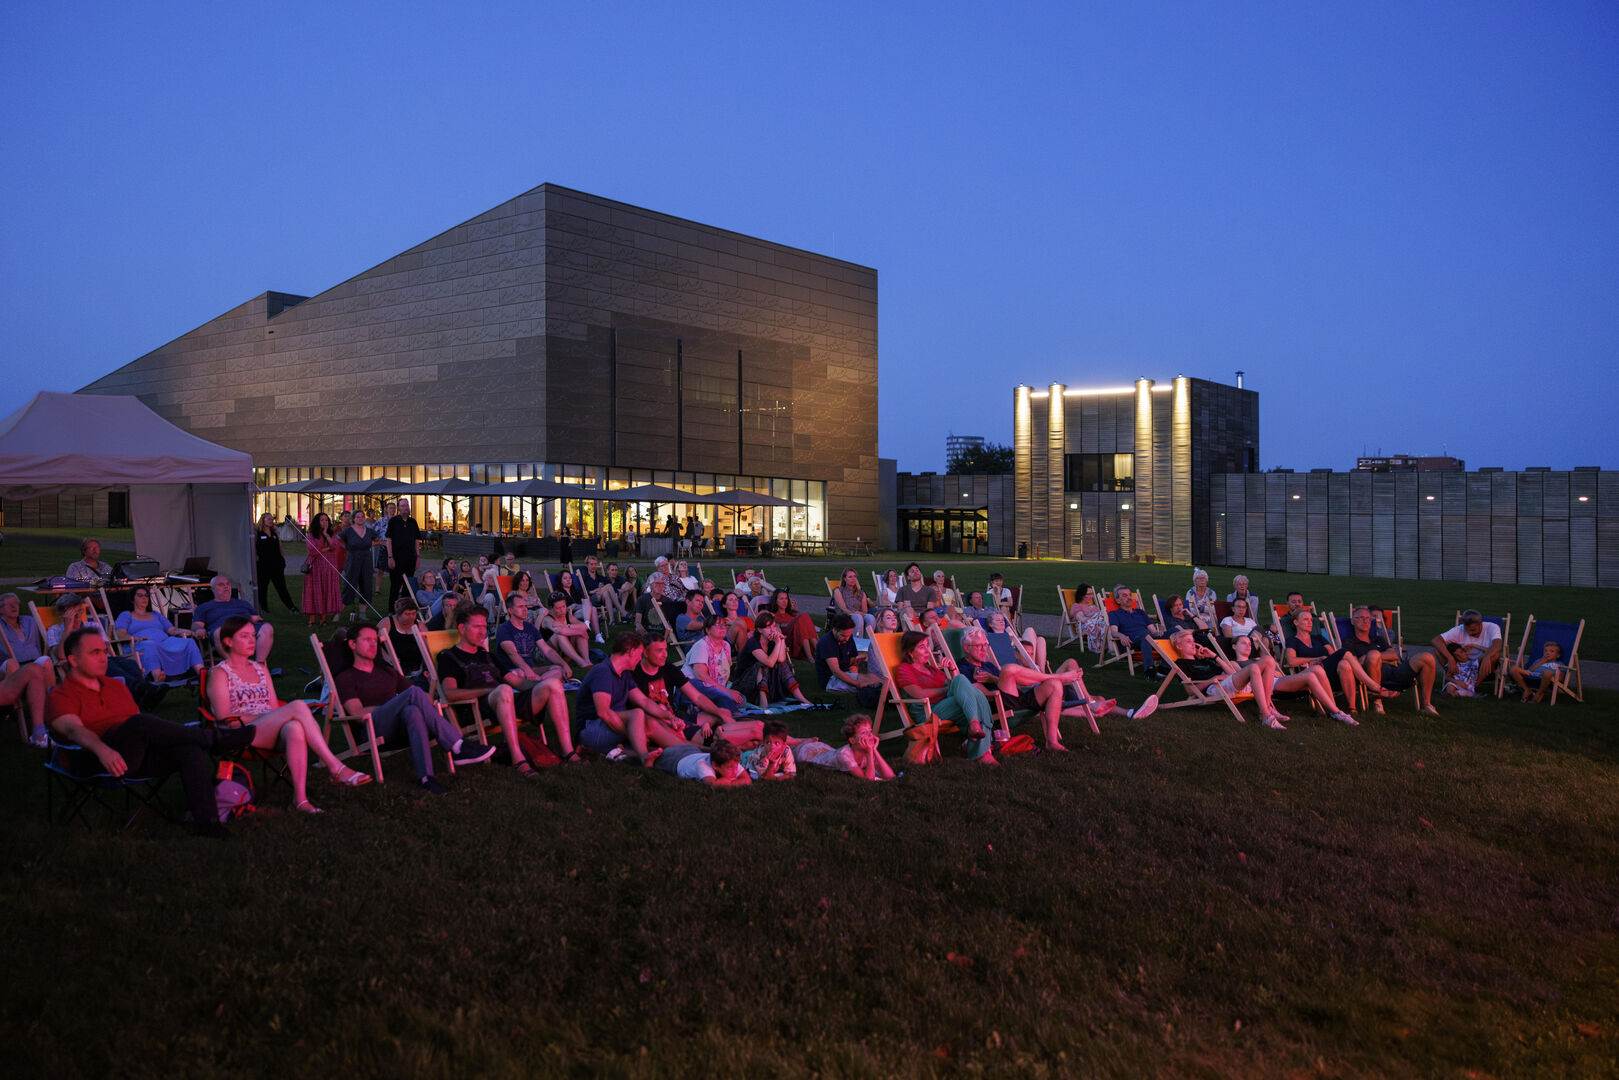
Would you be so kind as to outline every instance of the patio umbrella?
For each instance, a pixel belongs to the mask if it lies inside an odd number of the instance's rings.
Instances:
[[[312,479],[289,482],[260,489],[261,492],[292,493],[302,493],[323,492],[330,491],[330,486],[338,482],[325,478],[314,478]]]
[[[799,507],[806,505],[766,493],[761,493],[738,489],[734,489],[708,497],[707,501],[717,505],[730,506],[733,510],[733,533],[740,533],[740,509],[758,507],[774,508]]]
[[[476,496],[519,497],[549,499],[577,499],[592,500],[608,498],[613,494],[599,488],[535,478],[535,479],[484,483],[457,493]]]

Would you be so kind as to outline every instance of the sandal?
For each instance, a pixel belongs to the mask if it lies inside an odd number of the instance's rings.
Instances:
[[[1386,713],[1382,699],[1377,699],[1372,702],[1373,711],[1377,714],[1382,715],[1386,715]]]
[[[315,806],[309,799],[305,798],[294,805],[294,809],[306,814],[316,815],[325,813],[322,809]]]
[[[367,774],[348,768],[346,776],[341,773],[333,775],[334,782],[344,786],[353,787],[363,786],[372,782],[372,777]]]
[[[526,760],[516,763],[515,768],[519,776],[529,780],[540,776],[540,772],[530,762]]]
[[[1263,725],[1267,728],[1275,730],[1286,730],[1282,721],[1284,718],[1279,714],[1271,714],[1264,717],[1262,720]]]

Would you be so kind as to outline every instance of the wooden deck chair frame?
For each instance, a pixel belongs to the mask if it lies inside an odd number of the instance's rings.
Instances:
[[[1575,623],[1546,620],[1538,620],[1531,614],[1527,619],[1524,635],[1520,642],[1518,666],[1525,666],[1525,661],[1532,663],[1537,659],[1541,651],[1534,648],[1539,642],[1534,632],[1537,623],[1565,628],[1572,627],[1572,647],[1566,650],[1561,662],[1565,669],[1552,678],[1549,703],[1555,705],[1557,694],[1561,693],[1583,703],[1583,679],[1579,661],[1578,650],[1585,624],[1584,618]]]
[[[663,628],[664,636],[671,654],[679,665],[684,666],[687,662],[687,654],[689,646],[695,643],[695,639],[691,642],[683,642],[678,639],[674,627],[669,621],[661,603],[655,603],[651,606],[658,622]]]
[[[1006,586],[1010,593],[1011,608],[1008,621],[1017,634],[1021,634],[1023,630],[1023,617],[1022,604],[1023,586]]]
[[[961,674],[960,661],[964,652],[964,630],[954,629],[948,631],[936,625],[928,630],[928,635],[937,653],[957,675]],[[1010,731],[1010,714],[1000,694],[996,694],[992,697],[986,694],[991,703],[996,715],[996,725],[1009,735]],[[952,647],[951,634],[957,644]]]
[[[119,831],[127,831],[145,810],[150,809],[167,820],[175,820],[174,815],[166,812],[159,801],[161,792],[170,774],[114,776],[102,770],[89,774],[80,774],[69,768],[64,758],[70,754],[90,755],[90,751],[71,743],[63,742],[51,732],[49,755],[44,766],[47,772],[46,793],[47,825],[67,824],[77,819],[90,831],[91,825],[84,811],[92,804],[101,806],[117,819],[123,818]],[[122,796],[122,810],[114,808],[113,799]],[[59,814],[56,805],[58,791],[61,795],[62,808]]]
[[[429,679],[429,694],[437,704],[450,710],[447,714],[463,736],[475,734],[481,744],[488,745],[486,723],[482,714],[482,699],[478,698],[462,702],[449,702],[437,669],[437,652],[444,648],[452,647],[459,642],[459,632],[454,630],[425,631],[419,622],[411,631],[417,636],[418,648],[424,659],[424,670]],[[471,724],[462,724],[454,710],[470,706],[472,718]]]
[[[1078,624],[1073,621],[1070,614],[1073,605],[1077,602],[1076,589],[1059,587],[1059,611],[1060,619],[1058,649],[1077,642],[1082,656],[1086,649],[1085,642]]]
[[[1344,623],[1352,627],[1349,618],[1336,616],[1335,612],[1328,611],[1324,621],[1332,628],[1329,637],[1335,650],[1343,649],[1344,627],[1339,625],[1339,618],[1343,619]],[[1355,684],[1355,702],[1351,703],[1354,709],[1362,710],[1368,707],[1370,703],[1369,692],[1357,680]],[[1415,703],[1420,706],[1420,692],[1415,681],[1410,688]],[[1393,641],[1389,638],[1391,645]]]
[[[879,739],[902,738],[906,730],[918,723],[932,722],[934,718],[930,702],[922,699],[909,699],[904,696],[897,683],[894,672],[899,662],[899,646],[903,635],[898,633],[879,633],[872,636],[872,647],[868,655],[870,670],[884,679],[873,715],[872,729]],[[896,706],[900,717],[900,728],[885,735],[881,733],[882,718],[890,701]],[[924,720],[914,722],[905,706],[920,707]],[[896,659],[891,669],[885,647],[891,648]]]
[[[1207,679],[1194,679],[1179,668],[1175,662],[1181,658],[1168,638],[1148,637],[1154,652],[1168,667],[1168,672],[1156,691],[1161,709],[1195,706],[1224,705],[1238,722],[1246,722],[1238,707],[1239,703],[1254,698],[1249,691],[1232,696],[1221,685],[1226,673]],[[1174,683],[1179,683],[1187,695],[1184,700],[1166,701],[1167,692]]]
[[[21,741],[26,745],[30,734],[30,725],[26,712],[24,700],[20,697],[13,705],[4,707],[15,711],[19,727]],[[17,663],[20,669],[23,662],[17,658],[14,649],[8,636],[0,632],[0,644],[4,645],[6,657]]]
[[[1501,631],[1500,643],[1501,647],[1495,673],[1490,677],[1493,684],[1493,696],[1499,699],[1504,696],[1507,680],[1507,672],[1512,663],[1508,653],[1510,646],[1510,628],[1512,616],[1509,612],[1504,616],[1483,615],[1484,621],[1494,623]],[[1457,609],[1453,626],[1461,626],[1461,611]]]
[[[1119,639],[1110,621],[1104,638],[1104,649],[1099,653],[1096,665],[1098,669],[1124,660],[1131,675],[1135,675],[1137,651],[1130,643],[1120,646]],[[1118,610],[1118,604],[1112,595],[1108,594],[1102,598],[1104,610],[1110,615],[1114,611]],[[1133,596],[1138,607],[1144,607],[1139,591],[1133,591]],[[1148,654],[1144,651],[1139,654],[1141,662],[1145,666]]]
[[[874,597],[880,598],[882,594],[882,577],[877,570],[871,570],[869,573],[872,580]]]
[[[370,715],[351,715],[344,710],[324,646],[317,634],[311,633],[309,638],[324,685],[325,692],[318,711],[323,715],[323,735],[330,745],[333,723],[341,725],[348,744],[348,750],[334,752],[338,760],[346,760],[369,752],[373,766],[373,773],[378,783],[384,783],[381,746],[384,741],[376,735]],[[355,736],[355,725],[363,726],[365,738],[359,741]]]

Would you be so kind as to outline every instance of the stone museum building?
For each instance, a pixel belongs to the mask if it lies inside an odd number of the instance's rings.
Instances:
[[[850,541],[878,533],[878,272],[869,268],[546,183],[313,296],[265,292],[86,386],[82,392],[137,395],[159,414],[200,437],[252,454],[260,488],[306,478],[431,480],[455,476],[481,481],[542,478],[614,489],[653,483],[701,493],[745,489],[792,499],[800,507],[732,511],[710,506],[675,506],[708,521],[711,536],[734,528],[770,539]],[[648,530],[670,507],[578,500],[427,498],[415,510],[425,526],[550,534],[566,522],[578,536]],[[261,510],[307,517],[307,496],[260,494]]]

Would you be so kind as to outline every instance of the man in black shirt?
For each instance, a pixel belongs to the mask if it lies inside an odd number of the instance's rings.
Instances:
[[[668,645],[665,639],[653,639],[646,642],[640,663],[631,671],[637,689],[629,695],[630,704],[642,709],[647,721],[647,740],[666,747],[675,743],[662,741],[655,729],[662,727],[677,741],[706,743],[717,733],[745,747],[762,738],[762,722],[734,722],[729,712],[720,708],[696,687],[678,666],[668,664]]]
[[[1403,690],[1416,684],[1419,701],[1418,712],[1435,717],[1440,715],[1430,701],[1437,668],[1433,656],[1428,653],[1414,653],[1409,660],[1403,660],[1381,631],[1375,627],[1372,612],[1368,606],[1355,607],[1351,617],[1352,633],[1343,639],[1344,650],[1357,658],[1369,677],[1387,689]],[[1373,702],[1374,711],[1383,713],[1383,702],[1379,699]]]
[[[445,718],[427,694],[389,666],[376,664],[380,643],[377,628],[363,623],[349,635],[350,666],[334,674],[334,692],[347,716],[370,716],[376,735],[385,742],[399,739],[401,728],[410,746],[420,788],[436,795],[447,792],[435,779],[428,739],[436,739],[458,765],[487,762],[496,748],[465,743],[456,724]]]
[[[560,679],[545,679],[520,693],[525,681],[517,671],[502,673],[487,650],[488,633],[486,612],[473,606],[459,626],[460,634],[458,644],[439,653],[436,660],[443,695],[451,705],[483,699],[494,711],[520,776],[533,777],[539,774],[527,760],[517,736],[519,719],[530,720],[542,714],[550,716],[562,758],[571,759],[574,751],[566,697]]]
[[[815,663],[817,677],[822,689],[832,693],[855,693],[859,702],[867,707],[876,707],[884,679],[873,674],[860,672],[857,667],[866,661],[866,654],[859,652],[854,643],[855,626],[852,617],[840,611],[829,620],[827,629],[821,636],[817,645]]]
[[[414,578],[419,558],[421,529],[410,513],[409,499],[399,499],[397,506],[397,513],[388,523],[385,534],[390,576],[389,610],[404,591],[403,581],[407,577]]]

